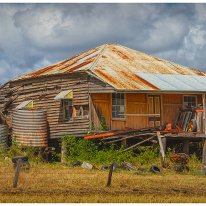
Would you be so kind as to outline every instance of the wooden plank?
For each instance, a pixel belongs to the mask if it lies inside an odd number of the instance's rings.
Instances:
[[[128,147],[128,148],[123,150],[123,152],[124,152],[136,147],[137,146],[142,144],[143,143],[151,140],[155,137],[157,136],[155,135],[153,135],[153,136],[142,141],[136,144],[131,146],[132,147]]]
[[[126,140],[132,138],[138,138],[139,137],[152,135],[155,133],[144,133],[146,134],[142,133],[141,134],[137,134],[124,137],[118,137],[118,136],[115,138],[119,138],[119,139],[107,142],[104,142],[107,144],[116,142]],[[111,138],[106,138],[102,140],[107,140]]]

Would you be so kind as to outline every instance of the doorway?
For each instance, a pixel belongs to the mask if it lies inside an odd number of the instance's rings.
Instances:
[[[160,95],[148,95],[148,112],[149,116],[148,119],[149,127],[159,127],[161,123],[161,102]]]

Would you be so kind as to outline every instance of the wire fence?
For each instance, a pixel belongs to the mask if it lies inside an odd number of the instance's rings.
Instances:
[[[69,168],[62,169],[64,170],[68,170],[67,172],[56,172],[50,168],[51,171],[47,172],[41,171],[45,169],[45,167],[36,167],[38,168],[33,167],[25,169],[21,160],[21,159],[17,161],[17,164],[12,167],[0,167],[2,171],[0,173],[0,180],[8,180],[6,181],[13,179],[13,188],[15,188],[17,187],[20,174],[21,173],[22,178],[33,180],[35,180],[35,177],[38,177],[42,175],[45,177],[48,176],[52,176],[52,180],[58,180],[62,181],[64,180],[68,180],[68,175],[69,175],[71,179],[71,175],[74,176],[72,175],[76,176],[77,174],[77,173],[76,173],[69,171]],[[107,183],[106,186],[108,187],[111,185],[113,169],[113,162],[110,166],[109,170]],[[78,173],[78,174],[78,178],[80,176],[83,176],[89,172],[85,173]],[[88,175],[87,177],[81,178],[81,180],[86,179],[84,180],[88,179]],[[97,175],[94,173],[89,173],[91,175]],[[94,167],[94,170],[98,170],[100,169],[95,169]]]

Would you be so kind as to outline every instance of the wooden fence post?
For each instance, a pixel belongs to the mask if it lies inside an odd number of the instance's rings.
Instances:
[[[105,186],[110,187],[111,186],[112,176],[114,163],[113,162],[110,166],[108,177],[107,185]]]
[[[20,159],[18,159],[17,164],[15,170],[15,175],[13,181],[13,188],[16,188],[17,186],[19,177],[21,165],[22,165],[22,160]]]

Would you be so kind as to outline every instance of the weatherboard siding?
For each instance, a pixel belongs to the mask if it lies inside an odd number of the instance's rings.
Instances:
[[[43,109],[47,110],[47,116],[49,128],[49,138],[59,138],[66,134],[77,136],[81,136],[84,132],[85,134],[89,129],[89,116],[75,117],[69,121],[63,121],[63,113],[61,103],[61,101],[55,101],[54,98],[60,91],[67,90],[73,90],[73,105],[76,106],[83,106],[81,105],[89,106],[88,81],[87,74],[69,74],[71,75],[51,76],[21,81],[13,82],[11,86],[14,87],[22,86],[15,93],[19,97],[13,102],[9,111],[11,116],[15,109],[22,101],[29,100],[33,100],[34,104],[34,109]]]
[[[136,116],[134,115],[148,114],[148,94],[127,93],[125,94],[126,104],[125,103],[126,109],[126,114],[125,119],[112,119],[111,114],[112,114],[111,107],[111,94],[100,94],[92,94],[93,109],[92,110],[92,121],[97,130],[100,126],[101,116],[104,116],[107,124],[108,128],[112,130],[122,130],[130,128],[135,129],[143,128],[148,127],[148,116]],[[174,123],[176,119],[179,109],[183,108],[183,96],[188,94],[159,94],[162,99],[161,102],[161,121],[163,126],[167,123]],[[197,104],[202,104],[202,96],[197,94]]]

